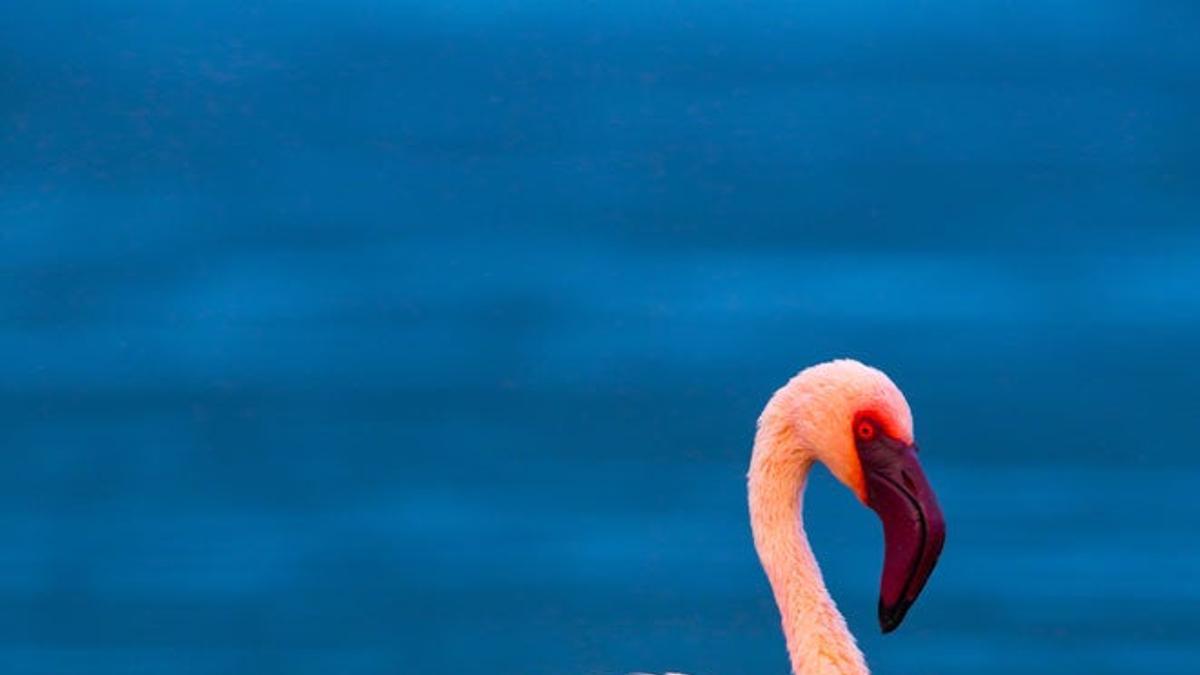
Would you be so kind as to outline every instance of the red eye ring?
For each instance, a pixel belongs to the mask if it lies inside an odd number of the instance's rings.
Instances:
[[[875,425],[871,422],[867,420],[862,420],[857,423],[855,431],[858,438],[864,441],[871,441],[876,435],[877,431]]]

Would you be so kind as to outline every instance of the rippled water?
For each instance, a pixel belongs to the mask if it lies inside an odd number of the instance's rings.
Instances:
[[[0,9],[0,364],[0,670],[7,673],[622,673],[637,669],[707,674],[787,672],[777,614],[749,540],[743,483],[755,416],[770,393],[804,364],[848,354],[885,368],[908,393],[924,460],[950,522],[947,549],[927,590],[898,633],[879,637],[873,616],[881,550],[878,521],[823,472],[808,492],[809,531],[833,592],[878,673],[1193,673],[1200,658],[1200,510],[1194,442],[1200,305],[1199,12],[1189,3],[1067,2],[1027,9],[1005,3],[685,5],[509,3],[352,3],[45,3]]]

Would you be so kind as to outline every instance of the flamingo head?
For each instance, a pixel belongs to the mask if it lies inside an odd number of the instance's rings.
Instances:
[[[808,446],[802,450],[827,466],[833,475],[879,516],[883,525],[885,548],[878,612],[881,629],[885,634],[897,628],[927,582],[942,549],[946,532],[942,511],[920,465],[910,409],[900,390],[884,373],[853,360],[839,360],[814,366],[801,372],[787,389],[794,393],[793,410],[804,410],[804,414],[791,417]]]

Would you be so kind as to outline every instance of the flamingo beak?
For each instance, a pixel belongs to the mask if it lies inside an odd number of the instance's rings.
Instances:
[[[943,548],[945,536],[945,521],[940,507],[919,463],[916,444],[905,444],[880,434],[875,439],[859,443],[858,451],[867,487],[867,504],[881,519],[884,531],[885,551],[878,610],[879,621],[883,633],[889,633],[897,628],[925,585]]]

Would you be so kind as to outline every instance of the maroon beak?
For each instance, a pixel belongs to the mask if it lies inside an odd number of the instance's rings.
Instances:
[[[886,634],[897,628],[925,585],[943,548],[945,536],[945,522],[936,498],[918,462],[916,444],[903,444],[881,433],[869,440],[857,440],[857,447],[867,487],[867,505],[876,512],[883,523],[885,550],[878,611],[881,630]]]

